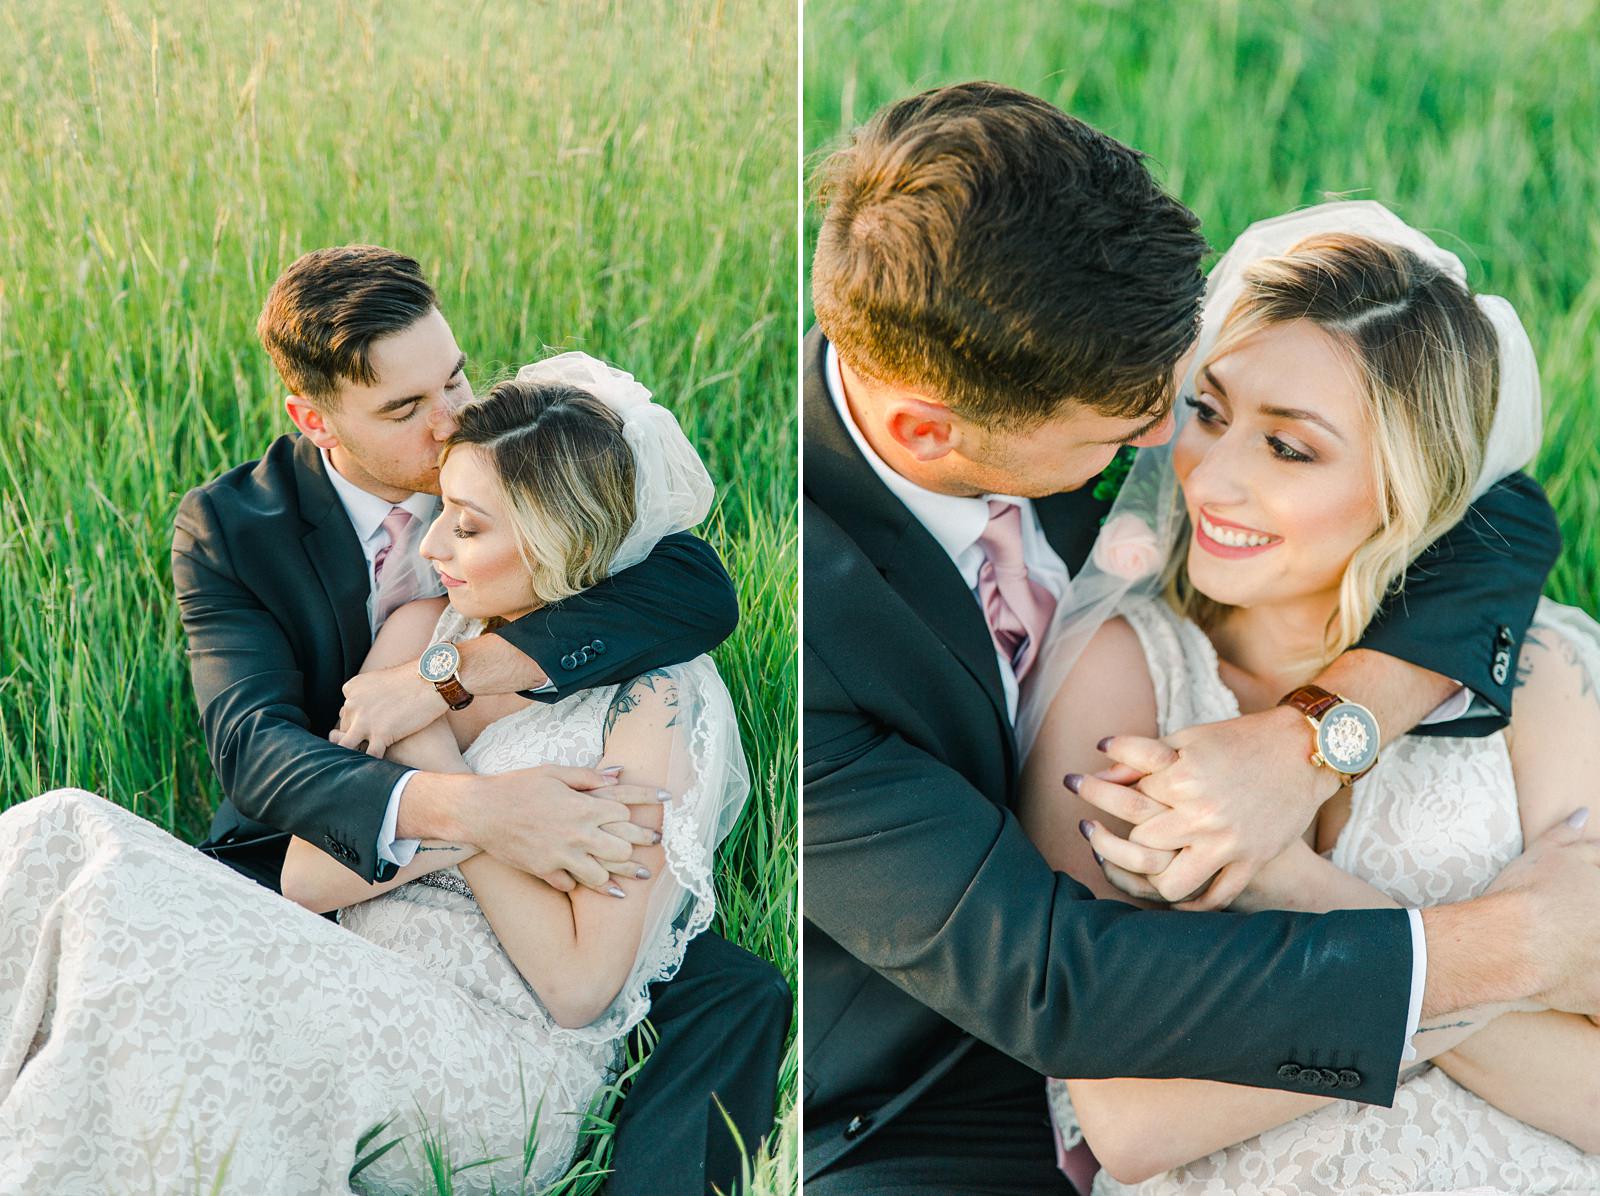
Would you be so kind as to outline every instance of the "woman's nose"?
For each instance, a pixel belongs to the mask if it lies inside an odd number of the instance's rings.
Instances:
[[[1221,508],[1247,501],[1251,492],[1251,466],[1246,453],[1240,451],[1239,437],[1225,434],[1206,445],[1183,482],[1183,490],[1193,503]]]
[[[443,530],[445,518],[442,512],[432,523],[425,534],[419,547],[419,553],[424,559],[431,560],[443,559],[442,550],[446,542]]]

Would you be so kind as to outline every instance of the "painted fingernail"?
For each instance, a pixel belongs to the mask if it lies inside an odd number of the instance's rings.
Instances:
[[[613,765],[601,770],[602,775],[610,777],[614,779],[620,775],[623,766],[617,765]]]
[[[1566,821],[1567,826],[1575,830],[1580,830],[1586,825],[1589,815],[1589,808],[1587,806],[1578,808]]]
[[[1084,775],[1075,773],[1068,773],[1064,778],[1063,784],[1073,793],[1077,795]]]
[[[1080,820],[1079,825],[1080,834],[1087,840],[1091,839],[1094,827],[1091,822],[1087,820]]]
[[[624,898],[626,893],[618,886],[614,884],[608,887],[607,892],[614,897],[619,898]]]
[[[650,873],[645,867],[638,867],[635,872],[636,879],[642,880],[646,880],[650,878]]]
[[[1097,851],[1091,851],[1098,866],[1104,863],[1104,857]]]
[[[657,789],[656,796],[659,801],[664,803],[673,800],[673,793],[664,789]]]
[[[1097,742],[1097,750],[1103,753],[1105,752],[1106,748],[1112,737],[1108,736]]]
[[[652,845],[660,845],[662,842],[662,835],[661,831],[657,830],[653,832]]]

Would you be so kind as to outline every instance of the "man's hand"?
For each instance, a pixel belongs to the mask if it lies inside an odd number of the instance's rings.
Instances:
[[[1233,903],[1257,872],[1306,831],[1320,806],[1338,787],[1335,774],[1310,764],[1310,739],[1304,717],[1290,708],[1275,709],[1186,729],[1160,740],[1118,735],[1101,742],[1101,749],[1123,769],[1085,780],[1080,795],[1099,808],[1134,825],[1128,840],[1141,847],[1178,854],[1161,872],[1148,878],[1158,897],[1187,909],[1222,909]]]
[[[1582,838],[1589,811],[1585,807],[1540,837],[1500,873],[1484,897],[1505,894],[1517,897],[1526,921],[1518,933],[1527,946],[1538,985],[1530,998],[1548,1008],[1587,1015],[1600,1025],[1600,840]],[[1429,939],[1430,960],[1435,946]]]
[[[647,786],[617,783],[611,772],[549,765],[528,769],[474,777],[471,797],[459,808],[460,838],[508,864],[567,892],[577,883],[619,897],[623,891],[611,881],[612,874],[642,878],[642,865],[632,859],[634,847],[660,842],[660,831],[642,823],[660,824],[660,805],[671,797],[665,790]]]
[[[421,677],[414,662],[357,674],[343,685],[344,700],[339,725],[329,737],[332,742],[382,758],[390,746],[426,727],[447,712],[447,705],[434,686]]]

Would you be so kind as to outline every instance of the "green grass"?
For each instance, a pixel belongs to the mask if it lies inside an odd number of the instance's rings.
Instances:
[[[1547,411],[1544,447],[1532,472],[1546,486],[1565,533],[1567,547],[1546,589],[1554,598],[1600,612],[1600,401],[1600,156],[1594,139],[1600,112],[1600,5],[1593,0],[1434,0],[1405,6],[1382,0],[1111,0],[1043,5],[1023,0],[973,5],[944,0],[809,0],[806,9],[803,138],[809,161],[887,102],[927,87],[976,78],[994,79],[1032,92],[1151,155],[1158,177],[1201,216],[1208,239],[1219,252],[1250,222],[1333,196],[1379,200],[1462,256],[1474,287],[1507,296],[1517,307],[1539,356]]]
[[[198,728],[168,569],[171,519],[182,492],[258,452],[287,425],[278,384],[252,330],[270,280],[301,251],[366,240],[414,254],[432,278],[476,379],[558,348],[582,348],[628,367],[680,413],[724,491],[709,533],[739,581],[745,618],[718,657],[739,709],[757,791],[720,859],[721,932],[796,975],[796,492],[794,264],[795,38],[791,4],[561,1],[521,4],[274,0],[54,0],[0,6],[0,34],[13,49],[0,82],[0,362],[9,419],[0,449],[0,807],[69,783],[102,793],[193,841],[220,795]],[[795,1055],[792,1045],[780,1081],[786,1129],[755,1187],[793,1190]]]

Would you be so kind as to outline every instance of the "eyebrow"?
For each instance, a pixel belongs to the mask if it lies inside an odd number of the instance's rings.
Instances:
[[[1345,438],[1337,428],[1320,414],[1304,409],[1267,405],[1263,404],[1259,409],[1262,414],[1274,417],[1312,423],[1321,427],[1344,443]],[[1205,379],[1224,399],[1228,398],[1226,390],[1208,366],[1202,372]]]
[[[1166,419],[1168,413],[1163,413],[1153,417],[1137,429],[1120,437],[1095,443],[1123,446],[1146,435]]]
[[[486,519],[492,518],[479,507],[469,501],[447,495],[443,495],[444,501],[450,504],[468,509]]]
[[[381,415],[390,413],[412,403],[420,402],[424,396],[420,394],[415,394],[391,400],[381,406],[376,413]],[[465,354],[461,353],[447,380],[454,377],[464,369],[467,359]]]

